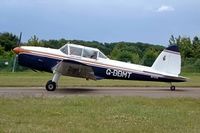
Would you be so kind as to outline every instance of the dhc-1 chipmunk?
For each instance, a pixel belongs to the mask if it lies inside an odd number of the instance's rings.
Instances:
[[[163,50],[157,58],[151,67],[144,66],[113,60],[112,60],[107,57],[98,49],[74,44],[67,44],[58,49],[46,48],[42,47],[26,46],[22,46],[14,48],[13,50],[18,56],[18,63],[23,66],[28,67],[35,70],[44,71],[53,73],[53,78],[47,82],[46,86],[46,90],[50,91],[54,91],[57,87],[58,81],[61,75],[66,76],[78,77],[95,80],[108,79],[129,80],[152,81],[166,82],[171,84],[170,88],[173,92],[175,90],[175,86],[172,85],[173,82],[185,82],[187,78],[179,76],[181,69],[181,58],[179,50],[176,45],[172,45]]]

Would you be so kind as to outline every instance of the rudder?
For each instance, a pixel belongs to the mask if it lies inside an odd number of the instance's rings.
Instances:
[[[152,66],[152,69],[157,70],[157,71],[171,74],[179,76],[178,75],[180,74],[181,70],[181,59],[180,52],[177,45],[172,45],[162,51],[155,61]]]

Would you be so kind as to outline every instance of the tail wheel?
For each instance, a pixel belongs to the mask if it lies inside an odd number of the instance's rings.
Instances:
[[[176,89],[176,87],[175,86],[171,86],[170,89],[171,91],[175,91]]]
[[[56,89],[56,83],[51,80],[47,82],[46,86],[46,90],[49,91],[55,91]]]

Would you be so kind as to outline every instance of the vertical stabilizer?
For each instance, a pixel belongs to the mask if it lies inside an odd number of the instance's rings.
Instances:
[[[179,76],[178,75],[180,74],[181,70],[181,58],[180,53],[178,47],[179,46],[173,45],[170,46],[162,51],[155,61],[153,65],[152,64],[152,69],[157,70],[157,71],[171,74]]]

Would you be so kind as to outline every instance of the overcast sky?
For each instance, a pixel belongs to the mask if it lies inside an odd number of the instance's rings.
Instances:
[[[23,41],[27,41],[32,35],[37,35],[41,39],[58,39],[63,38],[70,39],[89,40],[94,40],[102,42],[114,42],[119,41],[144,42],[157,44],[168,45],[168,41],[171,35],[179,36],[178,35],[194,37],[195,35],[200,36],[200,1],[198,0],[155,0],[147,1],[149,0],[0,0],[0,32],[12,32],[18,35],[21,30],[23,33]]]

